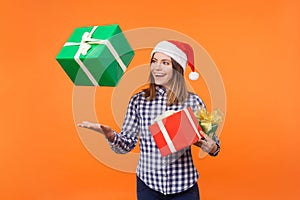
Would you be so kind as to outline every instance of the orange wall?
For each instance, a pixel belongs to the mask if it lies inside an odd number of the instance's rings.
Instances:
[[[194,1],[146,1],[143,6],[141,1],[51,1],[17,0],[16,3],[2,2],[0,7],[1,23],[1,56],[0,91],[1,97],[0,134],[0,199],[64,199],[135,199],[135,174],[119,172],[103,165],[90,154],[81,143],[74,123],[72,111],[72,99],[73,85],[55,60],[55,56],[74,28],[80,26],[118,23],[125,30],[151,26],[169,28],[185,34],[194,39],[204,47],[216,63],[224,81],[227,98],[227,113],[224,127],[221,135],[222,151],[217,158],[194,159],[201,174],[199,181],[202,199],[210,200],[219,199],[300,199],[299,187],[300,179],[298,114],[300,110],[299,85],[300,63],[299,59],[300,47],[300,2],[291,0],[263,1],[254,0],[248,1],[229,0],[225,1],[210,1],[206,0]],[[97,114],[101,116],[101,102],[105,105],[109,104],[110,99],[99,98],[98,94],[97,99]],[[109,112],[106,117],[102,120],[115,126]],[[107,93],[111,89],[102,89]]]

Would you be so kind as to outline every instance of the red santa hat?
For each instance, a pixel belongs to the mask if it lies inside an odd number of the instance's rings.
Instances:
[[[169,56],[177,62],[183,68],[184,72],[188,63],[192,71],[189,75],[189,79],[193,80],[197,80],[199,77],[199,73],[195,72],[194,61],[194,54],[193,49],[189,44],[177,41],[171,40],[167,40],[169,41],[164,41],[160,42],[156,45],[151,53],[151,57],[152,57],[154,53],[159,52],[163,53]]]

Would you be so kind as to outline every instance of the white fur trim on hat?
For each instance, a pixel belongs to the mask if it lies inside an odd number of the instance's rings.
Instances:
[[[192,80],[197,80],[199,77],[199,73],[197,72],[190,72],[189,75],[189,79]]]
[[[151,57],[152,57],[154,53],[158,52],[163,53],[169,56],[174,59],[177,63],[181,65],[181,67],[185,70],[187,63],[187,55],[180,49],[175,45],[170,42],[166,41],[162,41],[156,45],[151,53]]]

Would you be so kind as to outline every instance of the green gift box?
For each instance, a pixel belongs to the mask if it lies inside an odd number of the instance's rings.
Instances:
[[[75,85],[88,86],[116,86],[126,70],[134,55],[134,53],[118,24],[113,24],[111,25],[86,27],[76,28],[56,57],[56,59]]]

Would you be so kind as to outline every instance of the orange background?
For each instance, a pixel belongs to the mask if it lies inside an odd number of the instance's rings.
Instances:
[[[135,174],[125,173],[110,169],[95,159],[85,148],[79,139],[72,115],[72,99],[73,85],[55,60],[55,56],[75,27],[82,26],[118,23],[123,30],[152,26],[172,29],[188,35],[199,43],[206,49],[217,65],[224,81],[227,97],[227,114],[223,131],[221,135],[222,147],[221,153],[217,158],[194,159],[200,174],[199,184],[202,199],[210,200],[233,199],[300,199],[299,189],[300,181],[298,113],[300,113],[299,96],[300,10],[300,2],[295,0],[243,1],[234,0],[220,1],[138,1],[47,1],[3,1],[0,8],[1,22],[1,55],[0,92],[1,96],[0,135],[0,199],[62,199],[66,200],[89,199],[135,199]],[[105,106],[110,99],[100,99],[97,103],[97,111],[101,109],[101,100]]]

